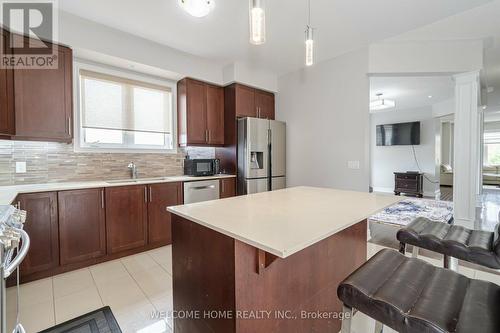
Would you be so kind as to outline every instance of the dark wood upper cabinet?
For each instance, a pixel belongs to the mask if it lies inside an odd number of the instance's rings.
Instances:
[[[255,89],[250,87],[245,86],[240,84],[235,84],[235,89],[236,117],[257,117],[257,110],[255,106]]]
[[[255,105],[257,112],[257,118],[270,119],[275,120],[275,97],[273,93],[271,93],[259,90],[255,90]]]
[[[178,111],[178,137],[179,146],[201,145],[205,146],[210,145],[224,145],[224,92],[223,88],[192,79],[186,78],[178,82],[178,101],[177,105]]]
[[[14,88],[13,81],[14,83],[13,70],[9,69],[0,69],[0,135],[10,136],[15,134],[15,125],[14,102]],[[3,53],[9,54],[11,51],[9,47],[9,33],[4,30],[0,30],[0,47]]]
[[[58,192],[59,228],[60,250],[60,261],[61,265],[72,264],[106,255],[105,211],[104,189],[100,188],[88,189],[65,191]]]
[[[56,46],[58,55],[58,69],[19,69],[14,71],[14,83],[16,138],[70,142],[72,138],[72,50],[62,46]]]
[[[207,117],[208,143],[212,145],[224,145],[224,89],[221,87],[208,84],[206,85],[207,97],[206,109]]]
[[[158,246],[171,244],[171,214],[165,209],[169,206],[179,205],[183,203],[183,188],[181,182],[177,182],[173,183],[166,183],[149,185],[148,219],[148,244]]]
[[[27,211],[27,219],[24,228],[30,237],[30,247],[27,255],[20,266],[20,277],[54,268],[59,265],[59,242],[57,196],[57,192],[45,192],[43,193],[20,194],[17,199],[21,209]]]
[[[220,199],[225,198],[232,197],[236,195],[236,178],[225,178],[220,180]]]
[[[107,253],[112,254],[127,250],[143,247],[147,244],[147,185],[138,185],[136,186],[128,186],[110,187],[105,189],[106,219]]]

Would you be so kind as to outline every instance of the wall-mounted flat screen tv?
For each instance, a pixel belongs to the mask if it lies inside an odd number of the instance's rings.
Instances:
[[[377,146],[383,146],[406,145],[420,145],[420,122],[409,122],[407,123],[388,124],[382,125],[377,125],[376,130],[376,142]]]

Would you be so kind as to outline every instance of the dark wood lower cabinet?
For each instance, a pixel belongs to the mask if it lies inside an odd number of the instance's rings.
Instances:
[[[57,201],[57,192],[45,192],[43,193],[22,194],[17,197],[20,208],[27,211],[27,219],[24,227],[30,238],[30,248],[27,255],[20,266],[20,272],[21,276],[49,270],[59,265],[59,235],[58,224]]]
[[[183,190],[182,183],[166,183],[149,185],[148,219],[148,241],[150,245],[158,245],[158,246],[171,244],[171,214],[166,211],[166,207],[171,206],[178,205],[183,203]]]
[[[21,194],[17,198],[20,208],[27,211],[27,220],[25,226],[31,240],[31,247],[20,268],[20,279],[23,283],[47,277],[148,250],[161,246],[171,244],[171,215],[165,207],[183,204],[183,182],[171,182],[146,185],[121,186],[115,187]],[[7,285],[12,286],[15,281],[13,275]]]
[[[83,189],[81,190],[63,191],[58,193],[59,226],[60,244],[60,264],[64,265],[81,262],[86,260],[106,255],[105,211],[104,200],[104,189]]]
[[[136,186],[128,186],[110,187],[105,189],[106,213],[107,253],[112,254],[127,250],[143,247],[147,244],[147,201],[148,197],[146,185],[138,185]]]
[[[236,178],[226,178],[220,180],[220,199],[225,198],[232,197],[236,195]]]

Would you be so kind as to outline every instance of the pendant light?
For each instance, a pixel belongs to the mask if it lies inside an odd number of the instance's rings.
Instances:
[[[393,108],[395,108],[396,104],[394,100],[387,99],[383,98],[383,94],[381,93],[376,93],[377,99],[370,102],[370,111],[378,111]]]
[[[265,21],[265,13],[264,0],[249,0],[250,6],[249,12],[250,36],[250,43],[257,45],[264,44],[266,40]]]
[[[314,48],[313,29],[310,24],[311,16],[311,9],[310,0],[308,0],[308,23],[305,32],[305,47],[306,45],[305,52],[305,65],[308,66],[312,66],[314,63]]]

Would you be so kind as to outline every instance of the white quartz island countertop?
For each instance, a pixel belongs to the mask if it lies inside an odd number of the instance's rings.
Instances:
[[[279,257],[285,258],[345,229],[402,200],[402,197],[369,193],[310,187],[295,187],[287,189],[242,196],[219,200],[169,207],[170,212]]]
[[[92,188],[97,188],[132,185],[138,185],[173,182],[185,182],[229,178],[234,178],[235,175],[220,174],[212,176],[197,177],[189,176],[172,176],[148,178],[127,179],[103,181],[86,181],[64,182],[51,183],[31,184],[25,184],[6,186],[0,186],[0,205],[8,205],[12,203],[18,194],[27,193],[72,190]]]

